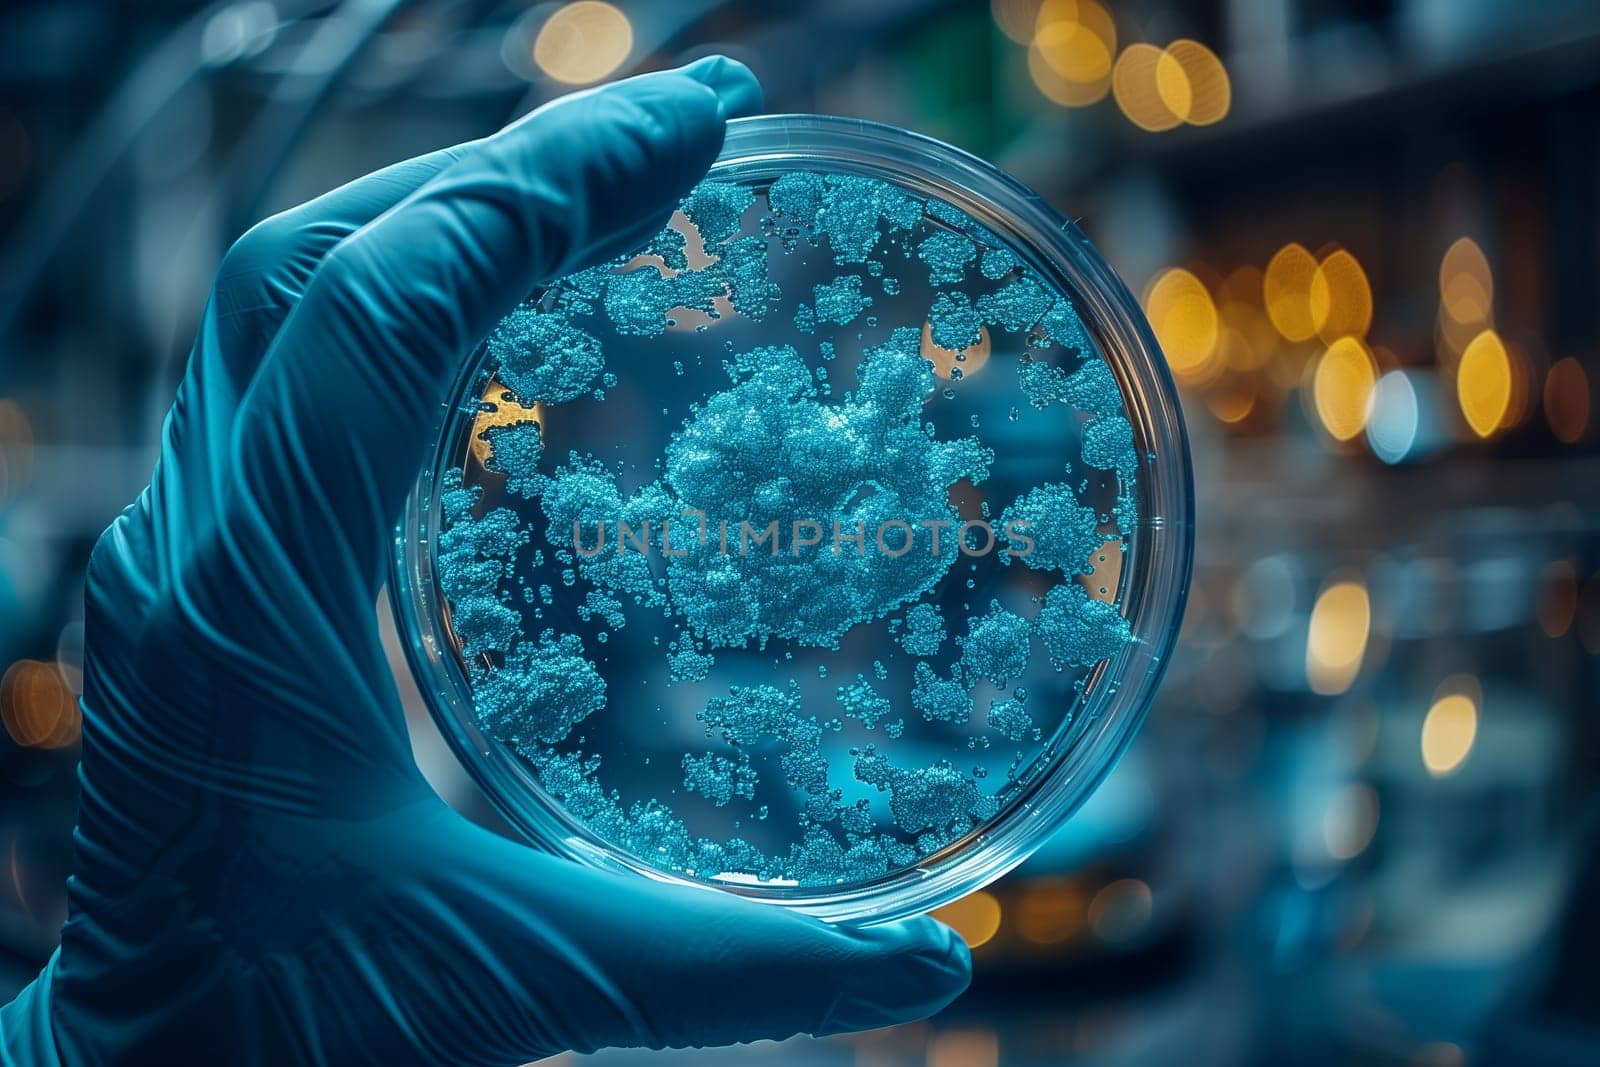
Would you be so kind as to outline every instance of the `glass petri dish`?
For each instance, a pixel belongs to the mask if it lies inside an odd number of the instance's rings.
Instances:
[[[869,924],[927,911],[986,884],[1021,862],[1059,828],[1118,761],[1149,709],[1182,618],[1194,544],[1188,447],[1173,383],[1135,299],[1077,228],[1014,179],[977,158],[919,134],[858,120],[798,115],[734,120],[710,175],[640,253],[583,271],[532,294],[465,364],[397,534],[390,593],[410,664],[445,739],[494,804],[531,842],[576,861],[739,894],[834,920]]]

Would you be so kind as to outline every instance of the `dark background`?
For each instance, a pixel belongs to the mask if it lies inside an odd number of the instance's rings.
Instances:
[[[1049,847],[1014,875],[944,911],[977,947],[974,989],[934,1021],[854,1038],[711,1053],[598,1055],[598,1061],[897,1065],[1372,1063],[1600,1062],[1600,1015],[1586,967],[1600,943],[1585,904],[1600,899],[1593,818],[1600,754],[1600,419],[1593,384],[1600,375],[1600,8],[1577,0],[1106,0],[667,2],[598,3],[11,0],[0,15],[0,807],[0,997],[24,983],[51,950],[63,915],[75,797],[83,567],[94,537],[142,485],[211,275],[225,246],[253,220],[386,162],[484,133],[565,89],[724,50],[756,68],[773,110],[854,114],[929,133],[994,160],[1078,219],[1145,302],[1182,385],[1198,476],[1198,569],[1180,650],[1148,725],[1119,771]],[[419,762],[451,802],[490,818],[411,696]]]

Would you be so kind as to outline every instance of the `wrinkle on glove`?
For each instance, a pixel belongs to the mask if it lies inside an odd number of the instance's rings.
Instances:
[[[135,1063],[517,1064],[572,1048],[708,1045],[881,1026],[933,1013],[965,988],[971,964],[964,944],[930,918],[853,930],[721,893],[579,867],[493,835],[457,816],[432,794],[417,771],[373,612],[390,536],[462,362],[494,324],[540,283],[630,250],[659,228],[720,151],[726,119],[760,109],[760,86],[741,64],[717,57],[558,100],[489,137],[393,166],[257,225],[224,258],[170,417],[151,485],[98,542],[87,582],[82,798],[62,946],[35,982],[0,1012],[0,1065]]]

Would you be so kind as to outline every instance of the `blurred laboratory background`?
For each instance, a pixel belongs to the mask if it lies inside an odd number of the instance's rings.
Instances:
[[[10,0],[0,11],[0,957],[0,998],[22,985],[51,951],[64,915],[76,789],[84,563],[97,533],[141,489],[211,276],[225,247],[254,220],[387,162],[481,134],[567,90],[725,50],[760,73],[772,110],[856,115],[928,133],[995,161],[1078,220],[1141,298],[1181,389],[1197,472],[1198,567],[1178,654],[1147,726],[1117,773],[1048,847],[1006,879],[943,910],[975,948],[973,990],[933,1021],[852,1038],[786,1041],[719,1053],[601,1053],[598,1064],[1043,1065],[1600,1063],[1600,984],[1587,977],[1600,934],[1585,905],[1600,900],[1600,287],[1600,7],[1586,0],[628,0],[531,3],[526,0]],[[493,820],[411,696],[418,760],[448,800]]]

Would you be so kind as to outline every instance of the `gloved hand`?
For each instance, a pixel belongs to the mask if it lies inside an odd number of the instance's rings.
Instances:
[[[957,937],[929,918],[863,930],[833,926],[727,895],[588,870],[502,839],[457,817],[428,789],[413,762],[399,702],[376,628],[374,607],[393,528],[460,360],[536,284],[629,250],[658,228],[720,150],[726,118],[758,108],[760,88],[742,65],[718,57],[557,101],[491,137],[391,167],[256,226],[224,258],[149,488],[99,540],[88,574],[82,787],[76,862],[60,949],[37,980],[0,1014],[0,1060],[9,1063],[517,1063],[571,1048],[707,1045],[883,1026],[932,1013],[965,988],[970,958]]]

